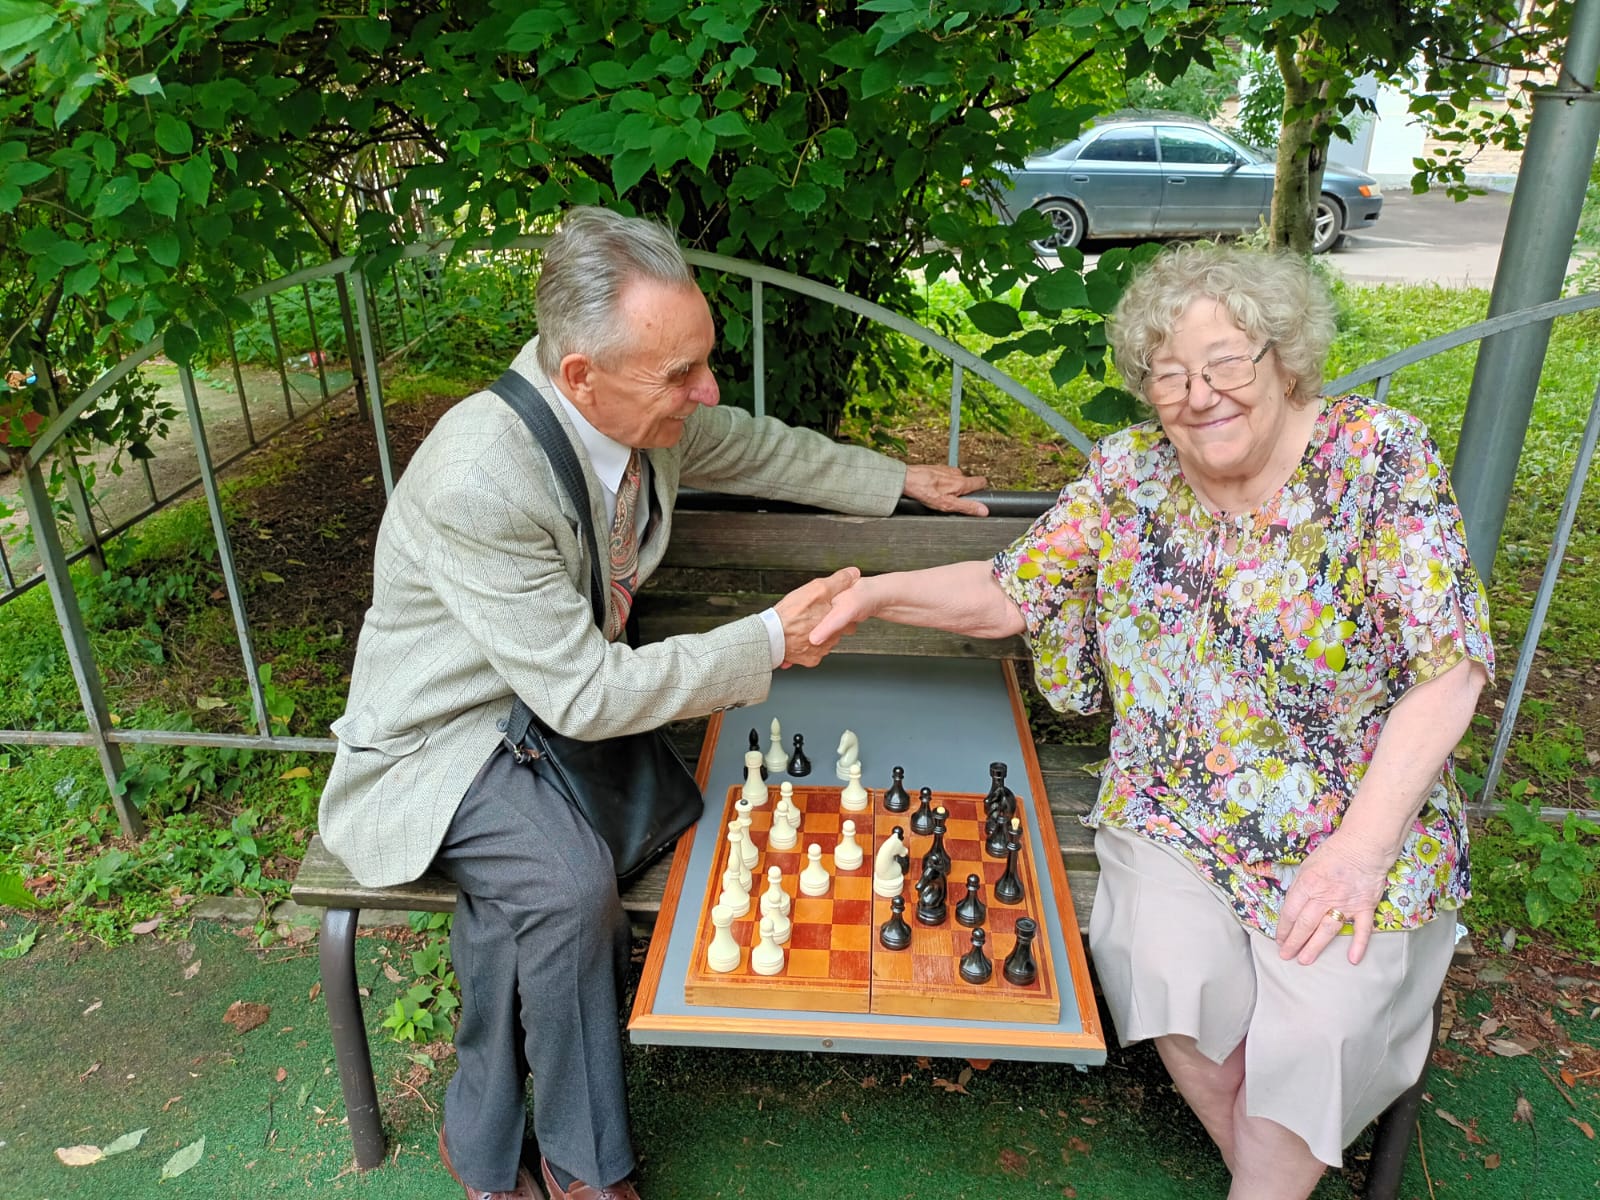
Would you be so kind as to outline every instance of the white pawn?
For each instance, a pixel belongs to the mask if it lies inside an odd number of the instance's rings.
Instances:
[[[772,824],[769,830],[767,843],[770,848],[780,850],[791,850],[797,844],[800,821],[800,813],[792,798],[793,785],[785,780],[780,789],[780,798],[774,810]]]
[[[902,893],[904,878],[898,859],[906,854],[906,845],[897,833],[892,833],[884,842],[878,851],[875,860],[873,888],[875,895],[889,899]]]
[[[765,763],[770,774],[780,774],[787,770],[789,758],[783,749],[781,728],[779,719],[775,717],[771,720],[770,733],[770,745],[765,757]]]
[[[748,892],[741,884],[737,871],[730,866],[723,874],[723,887],[719,900],[719,906],[727,908],[734,917],[744,916],[750,909],[750,902]]]
[[[808,864],[801,872],[799,878],[799,888],[804,895],[816,897],[826,895],[831,884],[831,878],[822,863],[822,852],[819,844],[813,842],[808,848]]]
[[[785,952],[774,938],[774,924],[771,917],[761,919],[760,928],[760,940],[751,953],[750,966],[754,973],[765,976],[776,975],[783,970],[785,962]]]
[[[844,811],[855,812],[865,811],[870,806],[870,794],[861,784],[861,763],[855,762],[849,766],[849,782],[842,792],[841,806]]]
[[[766,804],[768,797],[768,788],[760,773],[764,761],[760,750],[748,750],[744,756],[746,776],[741,793],[741,798],[749,800],[753,807],[760,807]]]
[[[768,872],[769,888],[762,896],[760,907],[762,915],[772,919],[774,940],[780,945],[788,944],[792,929],[792,923],[787,915],[790,909],[791,901],[781,884],[781,870],[773,865]]]
[[[842,835],[834,850],[834,861],[837,869],[843,871],[851,871],[861,867],[864,857],[863,851],[856,839],[856,827],[853,821],[845,820],[842,827]]]
[[[738,967],[741,957],[741,950],[730,929],[735,914],[721,903],[712,908],[711,919],[715,932],[707,952],[707,964],[711,970],[721,973],[733,971]]]
[[[849,781],[849,766],[859,762],[859,745],[857,736],[853,731],[846,729],[843,734],[836,750],[837,757],[836,770],[837,777],[842,781]]]
[[[744,862],[743,847],[743,836],[739,829],[737,821],[730,822],[727,837],[729,845],[728,868],[736,870],[742,889],[748,892],[752,884],[752,872]]]

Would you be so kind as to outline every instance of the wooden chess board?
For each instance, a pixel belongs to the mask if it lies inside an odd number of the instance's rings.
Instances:
[[[869,790],[870,809],[856,814],[842,810],[842,785],[795,783],[792,798],[802,815],[797,844],[787,851],[767,845],[782,776],[769,779],[769,801],[752,810],[751,840],[758,850],[748,911],[734,920],[730,929],[741,950],[739,965],[731,972],[716,972],[707,965],[707,950],[714,934],[711,918],[730,859],[731,844],[723,837],[700,902],[694,953],[685,981],[685,998],[691,1004],[840,1013],[868,1013],[1000,1021],[1056,1022],[1062,1006],[1046,931],[1052,917],[1044,908],[1034,863],[1037,850],[1025,833],[1017,867],[1025,895],[1017,905],[1002,904],[992,894],[1006,862],[985,853],[983,795],[935,791],[932,803],[946,810],[945,846],[953,864],[948,872],[947,917],[932,928],[916,920],[915,881],[933,837],[911,833],[911,812],[886,812],[883,790]],[[912,861],[899,893],[906,898],[905,920],[913,932],[910,948],[892,952],[879,942],[878,931],[891,916],[891,899],[873,894],[874,855],[896,826],[902,827]],[[750,969],[750,951],[759,939],[760,901],[772,865],[782,870],[781,885],[790,898],[792,929],[782,972],[769,977]],[[959,977],[959,960],[971,945],[970,931],[954,920],[969,874],[978,874],[987,914],[984,924],[994,972],[986,983],[976,986]],[[1032,943],[1038,978],[1026,987],[1005,980],[1001,965],[1015,944],[1015,922],[1025,916],[1034,919],[1042,934]],[[801,895],[798,884],[808,845],[819,844],[832,880],[826,896]],[[852,871],[834,868],[833,854],[845,820],[854,820],[864,862]],[[719,830],[735,818],[741,787],[728,788]],[[1035,812],[1035,827],[1048,829],[1050,817],[1040,806]]]

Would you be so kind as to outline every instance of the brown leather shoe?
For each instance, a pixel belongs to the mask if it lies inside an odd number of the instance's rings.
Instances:
[[[640,1200],[639,1194],[630,1182],[624,1180],[603,1188],[597,1188],[576,1180],[569,1189],[562,1189],[555,1180],[547,1159],[541,1158],[541,1172],[544,1185],[550,1200]]]
[[[519,1164],[516,1189],[508,1191],[484,1191],[465,1184],[451,1163],[447,1148],[444,1129],[442,1124],[439,1133],[439,1151],[442,1163],[456,1183],[463,1187],[468,1200],[543,1200],[530,1170],[524,1164]]]

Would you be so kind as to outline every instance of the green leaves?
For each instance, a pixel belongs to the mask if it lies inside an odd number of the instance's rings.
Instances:
[[[1015,307],[999,301],[984,301],[967,308],[967,316],[979,331],[993,337],[999,337],[1021,331],[1023,326]]]
[[[174,155],[186,155],[193,149],[194,143],[193,135],[189,125],[170,113],[162,113],[155,124],[154,136],[157,143],[165,152]]]
[[[21,876],[14,873],[0,873],[0,906],[18,909],[35,909],[41,907],[40,903],[31,891],[27,889]]]

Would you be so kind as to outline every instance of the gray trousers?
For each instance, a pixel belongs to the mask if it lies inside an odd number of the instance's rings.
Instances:
[[[535,1140],[550,1163],[599,1188],[625,1178],[634,1167],[623,1075],[619,1006],[629,961],[630,937],[609,850],[566,799],[502,748],[495,751],[463,798],[434,862],[462,891],[452,929],[451,952],[463,999],[455,1041],[458,1064],[445,1096],[445,1131],[452,1163],[464,1182],[483,1191],[512,1190],[516,1182],[526,1123],[524,1082],[532,1076]]]

